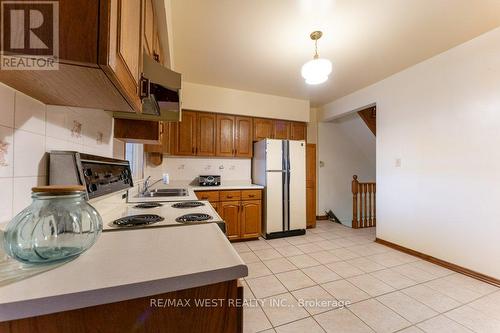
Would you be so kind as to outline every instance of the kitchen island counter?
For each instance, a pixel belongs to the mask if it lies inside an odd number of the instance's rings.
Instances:
[[[238,279],[248,274],[247,267],[216,224],[205,224],[170,228],[154,228],[103,233],[94,246],[81,256],[61,266],[32,277],[0,287],[0,321],[5,321],[36,316],[150,296]]]

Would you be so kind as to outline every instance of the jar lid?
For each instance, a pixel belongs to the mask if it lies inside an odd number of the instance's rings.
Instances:
[[[60,195],[72,193],[85,192],[86,190],[85,186],[79,185],[51,185],[47,186],[43,186],[33,187],[32,190],[33,193],[37,193],[58,194]]]

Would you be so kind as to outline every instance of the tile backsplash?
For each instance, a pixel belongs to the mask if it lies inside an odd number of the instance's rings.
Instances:
[[[152,166],[148,165],[145,170],[145,175],[150,176],[154,179],[160,179],[163,173],[168,173],[171,181],[192,181],[200,175],[221,175],[222,184],[225,181],[249,181],[251,178],[251,159],[231,159],[209,158],[192,158],[170,157],[164,156],[162,166]]]
[[[52,150],[73,150],[97,155],[113,157],[113,121],[111,115],[101,110],[46,105],[0,83],[0,223],[5,222],[18,213],[30,203],[31,187],[38,185],[45,185],[47,177],[46,152]]]

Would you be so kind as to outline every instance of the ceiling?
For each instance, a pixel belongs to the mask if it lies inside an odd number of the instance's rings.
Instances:
[[[174,68],[184,74],[185,81],[310,100],[313,106],[322,105],[378,81],[395,73],[473,38],[500,25],[500,0],[230,0],[171,0]],[[319,54],[333,62],[334,69],[329,81],[319,86],[307,86],[300,75],[301,65],[313,57],[313,43],[309,38],[309,33],[319,28],[324,33],[319,42]]]

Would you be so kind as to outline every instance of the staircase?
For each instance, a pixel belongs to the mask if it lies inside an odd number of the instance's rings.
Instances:
[[[353,213],[352,228],[359,228],[376,227],[376,182],[358,182],[358,175],[354,175],[352,182],[353,206]]]
[[[365,123],[372,133],[376,136],[376,108],[375,106],[359,111],[358,110],[358,114]]]

